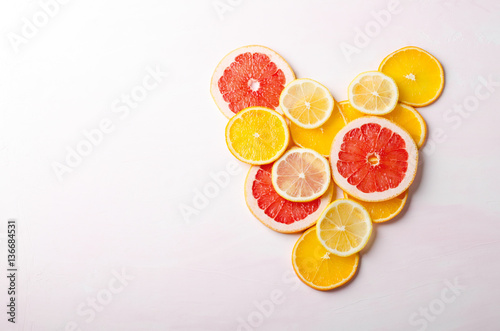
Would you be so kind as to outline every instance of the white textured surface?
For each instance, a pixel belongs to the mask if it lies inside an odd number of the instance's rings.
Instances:
[[[476,111],[450,114],[454,106],[470,102],[482,77],[500,81],[500,6],[497,1],[401,1],[399,13],[348,62],[339,46],[342,42],[352,44],[357,30],[374,21],[371,12],[387,8],[389,1],[249,1],[73,0],[61,7],[59,12],[15,54],[7,37],[8,32],[20,33],[24,17],[31,18],[40,8],[36,1],[3,1],[0,5],[0,119],[0,233],[5,233],[7,218],[17,217],[19,226],[18,330],[63,330],[72,320],[83,330],[237,330],[242,320],[254,317],[257,330],[419,330],[426,322],[428,330],[495,330],[499,327],[500,231],[499,158],[500,86],[479,102]],[[217,63],[228,51],[246,44],[263,44],[276,50],[290,63],[298,77],[309,77],[324,83],[338,101],[346,99],[347,85],[359,72],[376,69],[384,56],[405,45],[417,45],[434,54],[444,65],[447,82],[441,99],[420,111],[429,125],[430,139],[407,209],[397,221],[375,227],[375,241],[362,256],[359,274],[348,286],[322,294],[298,282],[291,268],[290,253],[298,236],[276,234],[255,220],[244,204],[243,185],[248,166],[240,165],[231,170],[241,170],[201,211],[186,223],[178,207],[191,204],[196,191],[215,184],[209,175],[223,170],[234,161],[223,142],[226,120],[216,108],[209,94],[210,77]],[[107,117],[115,127],[81,164],[59,182],[52,168],[53,162],[64,162],[67,147],[74,148],[84,137],[81,131],[95,128]],[[127,117],[123,104],[113,113],[114,100],[132,91],[156,65],[169,74]],[[96,296],[106,299],[107,291],[122,268],[132,277],[92,319],[85,301]],[[255,304],[280,294],[284,296],[269,316],[257,315]],[[455,299],[441,305],[439,298],[456,278],[462,288]],[[219,18],[213,3],[232,3],[232,9]],[[5,270],[6,240],[1,237],[0,269]],[[7,303],[6,277],[0,277],[1,302]],[[430,306],[436,314],[425,319],[418,310]],[[14,330],[2,312],[0,330]]]

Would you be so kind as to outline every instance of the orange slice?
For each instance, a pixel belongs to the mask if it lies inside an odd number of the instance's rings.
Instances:
[[[356,199],[350,196],[344,192],[344,197],[351,200],[355,201],[364,206],[370,215],[372,222],[377,223],[382,223],[388,221],[392,219],[399,214],[404,207],[408,197],[408,191],[405,192],[394,198],[386,201],[378,202],[367,202]]]
[[[397,83],[399,90],[399,100],[404,103],[417,107],[427,106],[433,102],[441,95],[444,85],[444,71],[442,66],[438,60],[432,55],[423,49],[412,46],[408,46],[400,49],[388,55],[382,62],[379,67],[379,71],[393,78]]]
[[[307,285],[317,290],[324,291],[334,289],[347,283],[355,275],[359,262],[359,254],[354,254],[347,257],[341,257],[330,253],[320,242],[316,234],[316,227],[313,227],[302,234],[294,246],[292,254],[292,260],[293,268],[299,279]]]

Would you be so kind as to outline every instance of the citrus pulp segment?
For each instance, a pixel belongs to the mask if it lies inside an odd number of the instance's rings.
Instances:
[[[235,157],[244,162],[255,165],[271,163],[280,157],[285,151],[288,146],[289,140],[289,134],[288,127],[284,118],[279,114],[273,110],[262,107],[250,107],[243,110],[231,118],[226,127],[226,142],[230,151]]]
[[[428,105],[435,101],[441,95],[444,85],[444,71],[442,66],[438,60],[428,52],[418,47],[411,46],[400,49],[388,55],[379,66],[379,70],[395,80],[399,88],[399,100],[411,106],[420,107]]]
[[[228,118],[230,118],[243,109],[254,106],[260,106],[270,108],[279,112],[279,98],[284,86],[296,78],[294,73],[288,64],[278,53],[264,46],[252,45],[238,48],[228,54],[220,61],[213,74],[211,81],[211,93],[214,100],[221,112]]]
[[[294,202],[286,200],[275,191],[271,181],[271,174],[272,164],[267,165],[252,166],[249,171],[245,183],[245,198],[247,206],[255,217],[266,226],[278,232],[285,233],[293,233],[300,232],[314,225],[322,212],[331,201],[333,193],[333,182],[324,195],[312,201],[306,202]]]
[[[292,262],[293,268],[299,279],[307,285],[317,290],[326,291],[336,288],[345,284],[355,276],[359,263],[359,254],[354,254],[350,256],[344,257],[337,256],[328,251],[319,241],[316,232],[316,228],[313,227],[303,233],[294,246],[292,253]]]
[[[358,199],[371,202],[389,200],[399,195],[409,188],[416,174],[418,159],[418,149],[411,136],[403,129],[394,123],[382,117],[370,116],[364,116],[350,122],[338,133],[333,142],[330,158],[334,182],[345,192]]]
[[[331,182],[330,167],[328,161],[320,154],[310,149],[300,148],[292,148],[274,163],[272,170],[272,183],[274,188],[280,196],[290,201],[303,202],[314,200],[324,194],[328,188]]]

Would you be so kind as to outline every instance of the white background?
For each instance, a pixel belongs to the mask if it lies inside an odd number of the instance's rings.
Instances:
[[[70,1],[16,49],[8,39],[14,33],[20,36],[25,22],[41,11],[38,1],[1,1],[0,8],[0,222],[1,245],[0,268],[6,269],[6,225],[8,218],[18,218],[19,264],[16,326],[6,322],[5,307],[0,312],[2,330],[64,330],[73,323],[83,330],[245,330],[241,321],[251,319],[258,330],[499,330],[499,311],[500,197],[499,193],[500,87],[461,116],[452,109],[472,102],[482,77],[500,82],[500,6],[496,0],[401,1],[396,15],[348,59],[341,51],[341,43],[353,44],[357,31],[375,22],[371,12],[386,9],[389,1],[293,1],[237,0],[162,1],[158,0]],[[248,166],[238,163],[240,172],[196,215],[182,217],[180,206],[193,206],[194,193],[214,183],[209,174],[224,171],[233,160],[223,140],[226,120],[209,97],[210,76],[219,60],[229,51],[247,44],[263,44],[279,52],[290,64],[298,77],[310,77],[327,85],[338,102],[346,98],[347,84],[360,72],[375,69],[387,53],[411,44],[428,50],[442,62],[446,73],[446,87],[438,102],[419,110],[427,122],[430,136],[408,206],[396,221],[376,226],[372,245],[363,252],[357,277],[345,287],[328,293],[318,292],[299,282],[293,273],[289,255],[298,236],[272,232],[252,217],[243,200],[243,185]],[[60,181],[52,168],[56,161],[64,165],[67,153],[85,139],[83,131],[96,128],[107,117],[115,128]],[[113,111],[114,101],[141,85],[149,67],[169,73],[127,117]],[[255,306],[281,291],[284,302],[274,306],[268,317],[260,314]],[[448,282],[460,284],[459,294],[447,303],[439,302]],[[110,283],[123,271],[132,279],[109,297]],[[97,297],[104,301],[91,319],[87,302]],[[7,302],[7,278],[0,277],[0,295],[3,308]],[[430,308],[436,313],[425,319],[418,310]],[[216,4],[225,3],[231,10],[217,12]]]

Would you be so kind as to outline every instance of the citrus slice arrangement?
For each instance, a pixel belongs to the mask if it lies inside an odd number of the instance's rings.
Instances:
[[[355,277],[364,248],[369,245],[374,224],[387,222],[400,215],[410,197],[411,187],[418,170],[420,148],[424,145],[427,135],[427,124],[416,107],[426,106],[436,101],[444,89],[444,70],[438,60],[428,52],[415,46],[404,47],[386,56],[377,70],[364,72],[356,76],[347,88],[348,101],[337,102],[325,85],[310,78],[296,78],[292,69],[278,53],[264,46],[252,45],[238,48],[225,56],[217,66],[211,80],[211,94],[219,110],[229,119],[225,132],[226,144],[231,154],[239,160],[251,165],[244,186],[244,197],[251,214],[265,226],[279,233],[302,233],[292,250],[292,266],[299,279],[312,288],[322,291],[330,290],[346,284]]]

